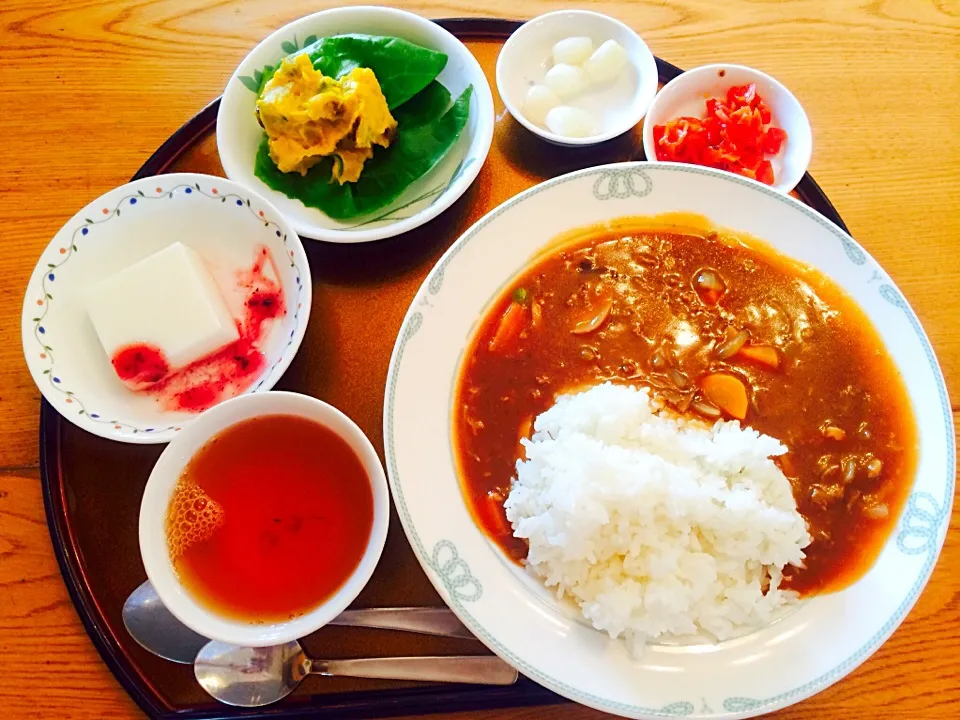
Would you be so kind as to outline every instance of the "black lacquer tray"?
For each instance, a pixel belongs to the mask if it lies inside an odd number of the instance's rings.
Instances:
[[[287,718],[366,718],[564,702],[561,698],[523,677],[512,687],[436,685],[369,680],[309,678],[290,696],[274,706],[251,710],[228,707],[211,700],[196,683],[191,668],[163,661],[142,650],[125,631],[120,614],[125,597],[146,578],[139,556],[137,523],[142,490],[162,447],[124,444],[95,437],[68,423],[43,400],[40,427],[41,469],[47,519],[59,565],[79,616],[108,667],[147,715],[154,719]],[[639,130],[594,148],[563,149],[540,142],[511,119],[496,94],[493,69],[501,44],[521,23],[497,19],[447,19],[436,21],[462,39],[479,60],[494,91],[498,119],[490,154],[474,186],[451,208],[428,224],[400,237],[362,245],[333,245],[305,240],[314,283],[310,324],[300,352],[277,388],[301,391],[328,401],[353,417],[382,453],[382,399],[390,353],[407,307],[430,268],[451,243],[477,219],[511,196],[550,177],[591,165],[643,158]],[[326,627],[303,640],[308,652],[321,657],[356,657],[368,655],[464,654],[479,651],[474,642],[364,629]],[[357,607],[443,604],[417,563],[394,513],[386,548],[372,581],[355,603]],[[179,170],[223,175],[214,144],[218,99],[176,131],[135,174],[137,178]],[[841,218],[812,178],[806,174],[794,194],[845,230]],[[682,71],[658,58],[660,82],[667,82]]]

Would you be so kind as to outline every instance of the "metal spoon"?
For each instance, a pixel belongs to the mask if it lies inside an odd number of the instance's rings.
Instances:
[[[293,691],[308,674],[387,679],[501,685],[513,684],[519,677],[516,670],[495,656],[402,657],[337,660],[310,660],[297,641],[271,647],[245,648],[212,641],[201,649],[194,663],[195,677],[207,693],[225,704],[243,707],[258,707],[278,701]]]
[[[134,640],[144,648],[157,656],[178,663],[189,664],[193,662],[200,650],[210,640],[195,632],[179,621],[163,604],[151,583],[147,580],[132,592],[123,605],[122,614],[123,623]]]
[[[122,614],[124,624],[135,641],[147,650],[166,660],[191,665],[199,652],[210,640],[185,626],[164,606],[151,583],[147,581],[134,590],[124,603]],[[346,611],[332,621],[332,625],[367,627],[414,632],[441,636],[476,639],[460,622],[452,612],[445,608],[409,607],[405,608],[373,608]]]

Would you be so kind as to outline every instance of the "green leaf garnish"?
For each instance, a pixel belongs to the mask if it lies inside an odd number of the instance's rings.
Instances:
[[[318,39],[314,36],[307,37],[304,49],[316,68],[325,75],[337,79],[357,67],[366,67],[374,72],[391,109],[396,108],[420,92],[436,78],[446,65],[448,58],[446,54],[428,49],[399,38],[356,34],[347,34]],[[253,78],[241,76],[240,80],[248,89],[259,94],[279,66],[279,62],[255,72]],[[290,55],[300,52],[292,42],[285,41],[282,48]]]
[[[391,110],[398,107],[422,91],[436,78],[446,65],[448,58],[446,54],[428,49],[399,38],[354,34],[323,38],[311,45],[307,50],[315,68],[328,77],[339,78],[357,67],[365,67],[373,71]]]
[[[256,81],[253,77],[247,76],[239,76],[238,78],[243,85],[252,92],[259,93],[260,87],[260,83]]]

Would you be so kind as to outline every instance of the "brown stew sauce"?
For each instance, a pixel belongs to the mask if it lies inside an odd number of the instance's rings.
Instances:
[[[553,404],[556,395],[606,381],[646,385],[676,412],[708,421],[741,418],[744,424],[780,440],[790,451],[776,461],[792,484],[794,496],[812,537],[804,569],[785,567],[786,586],[806,595],[842,589],[867,572],[896,523],[917,466],[917,444],[914,417],[904,383],[871,323],[852,299],[820,272],[793,262],[762,244],[702,230],[657,226],[649,220],[627,219],[617,225],[584,230],[536,258],[487,310],[466,353],[455,395],[454,432],[462,488],[477,522],[497,544],[519,563],[527,554],[526,542],[513,537],[502,507],[522,451],[519,440],[530,435],[533,418]]]

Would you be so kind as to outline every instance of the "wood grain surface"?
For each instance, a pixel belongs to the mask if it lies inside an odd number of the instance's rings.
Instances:
[[[23,364],[19,325],[24,287],[40,250],[78,207],[126,180],[171,133],[221,91],[236,64],[263,36],[300,15],[343,3],[315,0],[5,0],[0,5],[0,131],[0,449],[0,715],[4,718],[136,718],[142,716],[100,660],[76,616],[59,573],[47,533],[39,481],[37,428],[39,395]],[[713,61],[739,62],[765,69],[790,87],[806,108],[815,132],[812,172],[857,237],[891,274],[919,315],[938,354],[951,394],[960,399],[960,119],[960,0],[614,0],[582,1],[579,6],[615,15],[638,30],[656,54],[684,68]],[[960,513],[955,508],[946,545],[931,582],[903,626],[879,652],[845,680],[817,696],[777,715],[783,718],[943,718],[960,716]],[[480,15],[522,18],[578,4],[527,0],[392,2],[431,17]],[[570,705],[447,716],[467,718],[587,720],[600,714]]]

